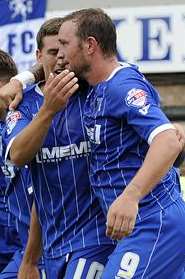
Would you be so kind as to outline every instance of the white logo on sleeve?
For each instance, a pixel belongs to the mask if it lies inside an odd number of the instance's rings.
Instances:
[[[6,119],[7,134],[9,135],[12,131],[16,125],[17,121],[22,118],[21,112],[17,111],[10,111],[7,116]]]
[[[138,107],[136,108],[141,108],[145,106],[146,104],[147,98],[147,94],[144,90],[140,89],[132,88],[134,89],[132,89],[127,93],[126,100],[126,104],[129,106]]]

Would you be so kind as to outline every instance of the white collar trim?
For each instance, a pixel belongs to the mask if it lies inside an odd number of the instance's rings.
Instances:
[[[120,66],[119,66],[113,70],[113,71],[110,75],[106,80],[107,81],[113,78],[114,75],[120,70],[124,68],[131,67],[131,65],[127,63],[122,62],[118,62],[120,63]]]
[[[35,90],[39,95],[44,96],[44,95],[40,88],[38,84],[36,84],[35,89]]]

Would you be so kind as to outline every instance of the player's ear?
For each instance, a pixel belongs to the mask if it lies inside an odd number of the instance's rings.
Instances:
[[[36,52],[36,56],[37,62],[42,64],[41,57],[42,57],[42,53],[41,50],[37,49]]]
[[[86,39],[85,45],[88,54],[92,54],[97,50],[98,44],[97,40],[94,38],[96,37],[90,36]]]

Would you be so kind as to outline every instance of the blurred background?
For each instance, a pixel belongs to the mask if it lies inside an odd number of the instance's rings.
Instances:
[[[109,8],[120,7],[136,7],[143,6],[164,5],[168,5],[181,4],[185,4],[185,1],[181,0],[173,1],[175,0],[139,0],[141,1],[135,0],[102,0],[101,5],[99,0],[91,0],[90,2],[83,0],[77,0],[79,1],[72,0],[64,1],[52,0],[48,0],[48,9],[49,11],[56,10],[62,10],[77,9],[93,7]]]
[[[185,0],[139,0],[101,0],[103,1],[93,0],[89,1],[83,0],[70,0],[66,1],[50,0],[0,0],[0,48],[10,53],[13,58],[16,62],[20,71],[27,69],[34,63],[36,46],[35,39],[38,30],[45,19],[52,17],[65,15],[69,11],[83,8],[96,7],[103,8],[112,18],[116,26],[118,38],[118,54],[119,60],[137,64],[141,70],[147,77],[159,90],[164,110],[170,119],[179,123],[185,125]],[[185,176],[185,169],[184,164],[181,168],[181,174]]]

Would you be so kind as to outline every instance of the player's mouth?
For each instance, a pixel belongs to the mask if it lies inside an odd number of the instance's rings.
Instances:
[[[70,63],[65,62],[67,63],[65,63],[57,64],[56,69],[55,67],[54,73],[57,75],[61,73],[61,72],[67,68],[66,66]]]
[[[54,74],[58,75],[59,74],[65,69],[56,69],[54,72]]]

